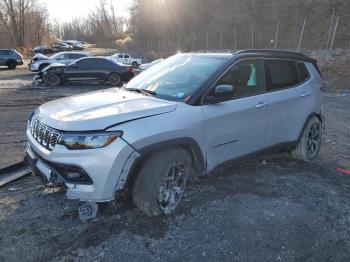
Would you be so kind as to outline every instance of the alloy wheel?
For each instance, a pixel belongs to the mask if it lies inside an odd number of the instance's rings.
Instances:
[[[320,147],[321,137],[321,127],[320,123],[313,123],[310,128],[307,137],[307,153],[309,158],[313,158],[318,152]]]
[[[160,187],[159,186],[158,200],[161,210],[166,214],[170,214],[178,205],[184,193],[185,183],[186,185],[187,176],[184,163],[178,162],[170,166],[166,176],[163,180]]]

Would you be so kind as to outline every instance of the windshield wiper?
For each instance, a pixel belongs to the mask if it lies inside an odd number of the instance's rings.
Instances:
[[[141,93],[149,96],[150,95],[154,95],[154,96],[158,94],[154,91],[149,90],[145,89],[137,88],[124,88],[125,90]]]

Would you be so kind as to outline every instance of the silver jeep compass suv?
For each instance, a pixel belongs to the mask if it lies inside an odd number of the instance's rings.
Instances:
[[[131,189],[134,204],[149,215],[169,214],[177,207],[183,195],[187,180],[192,176],[208,174],[233,159],[266,149],[275,149],[287,151],[297,159],[308,161],[316,157],[319,151],[324,120],[321,114],[322,80],[315,60],[299,53],[263,50],[247,50],[234,53],[180,53],[161,62],[141,73],[122,88],[104,90],[61,99],[43,104],[29,117],[27,133],[28,143],[27,151],[33,172],[43,178],[44,182],[65,186],[67,197],[83,201],[100,202],[113,200],[117,192],[126,188]]]

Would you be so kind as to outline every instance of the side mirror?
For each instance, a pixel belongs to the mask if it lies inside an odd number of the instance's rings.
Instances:
[[[58,61],[62,59],[59,57],[55,59]]]
[[[231,85],[219,85],[215,87],[214,94],[213,96],[208,96],[206,97],[206,101],[210,103],[214,103],[226,101],[231,99],[234,95],[234,87]]]

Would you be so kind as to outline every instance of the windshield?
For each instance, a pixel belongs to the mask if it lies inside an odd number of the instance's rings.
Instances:
[[[62,53],[58,53],[51,56],[50,56],[50,59],[57,59],[58,57],[61,57],[61,58],[63,57],[63,54]],[[61,56],[62,56],[62,57]]]
[[[168,100],[179,101],[187,101],[205,82],[218,68],[222,64],[226,61],[225,59],[216,57],[181,54],[170,57],[141,73],[130,81],[125,87],[127,89],[142,89],[152,91],[157,97]]]

